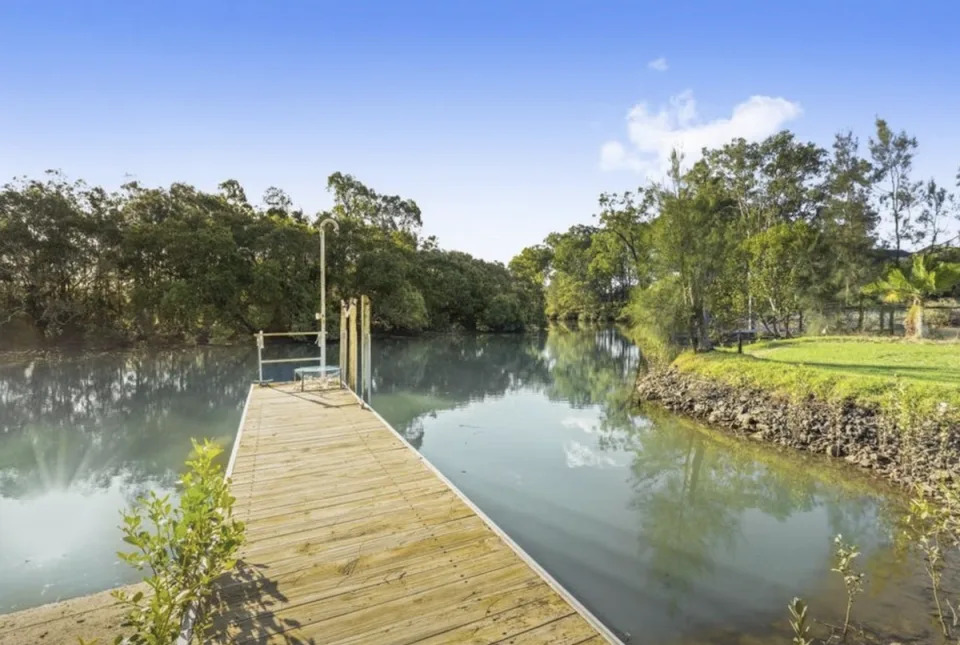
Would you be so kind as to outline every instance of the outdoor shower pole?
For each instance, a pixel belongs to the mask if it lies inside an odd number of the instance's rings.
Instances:
[[[261,329],[257,335],[258,366],[258,378],[259,376],[258,384],[263,386],[263,372],[262,353],[264,346],[264,339],[263,332]]]
[[[326,342],[327,338],[326,327],[326,306],[325,302],[326,294],[325,249],[325,226],[332,223],[334,231],[338,232],[339,228],[338,223],[334,220],[330,218],[326,218],[319,223],[321,243],[321,307],[320,318],[321,328],[319,341],[321,352],[321,382],[326,379],[327,366],[326,355]]]

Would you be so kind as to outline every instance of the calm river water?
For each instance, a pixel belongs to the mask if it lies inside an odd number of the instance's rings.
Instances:
[[[892,548],[897,505],[868,482],[825,462],[738,441],[653,409],[635,413],[628,398],[640,361],[639,352],[615,330],[554,330],[538,336],[444,336],[416,339],[374,339],[372,405],[595,614],[633,643],[773,643],[786,626],[786,604],[795,594],[809,599],[816,616],[836,623],[843,589],[831,567],[832,537],[838,533],[859,544],[870,583],[855,618],[922,639],[929,634],[921,576]],[[192,437],[211,437],[230,449],[249,382],[255,377],[255,352],[233,348],[90,356],[0,365],[0,614],[100,590],[138,579],[136,573],[117,561],[119,510],[146,490],[172,491]],[[284,378],[279,368],[267,376]]]

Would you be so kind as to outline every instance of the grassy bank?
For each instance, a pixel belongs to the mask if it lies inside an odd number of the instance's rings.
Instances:
[[[923,342],[881,338],[821,337],[762,342],[744,347],[744,355],[725,349],[706,354],[684,353],[675,359],[674,366],[682,371],[695,373],[729,385],[758,387],[798,400],[812,395],[826,401],[850,400],[858,404],[879,409],[889,414],[901,415],[907,408],[912,414],[925,415],[943,413],[952,421],[960,421],[960,343],[927,341]]]

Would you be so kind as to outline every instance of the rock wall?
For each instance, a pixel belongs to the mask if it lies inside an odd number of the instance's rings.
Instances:
[[[810,398],[799,403],[755,388],[741,388],[718,383],[698,375],[667,368],[646,373],[638,380],[637,389],[640,400],[656,402],[669,410],[692,417],[749,439],[763,441],[840,458],[860,468],[868,469],[889,480],[910,487],[918,485],[929,493],[933,493],[937,482],[949,479],[960,481],[960,426],[946,426],[935,419],[927,419],[916,428],[905,430],[877,411],[849,403],[830,403]]]

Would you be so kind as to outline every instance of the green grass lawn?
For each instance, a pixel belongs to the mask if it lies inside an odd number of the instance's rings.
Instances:
[[[682,354],[674,363],[681,370],[694,372],[734,385],[748,385],[766,388],[791,397],[802,398],[810,394],[829,400],[851,399],[863,404],[875,405],[889,412],[899,411],[904,401],[909,401],[922,414],[929,414],[947,404],[949,417],[960,420],[960,342],[913,341],[887,338],[811,337],[758,343],[744,347],[744,355],[725,349],[706,354]]]

